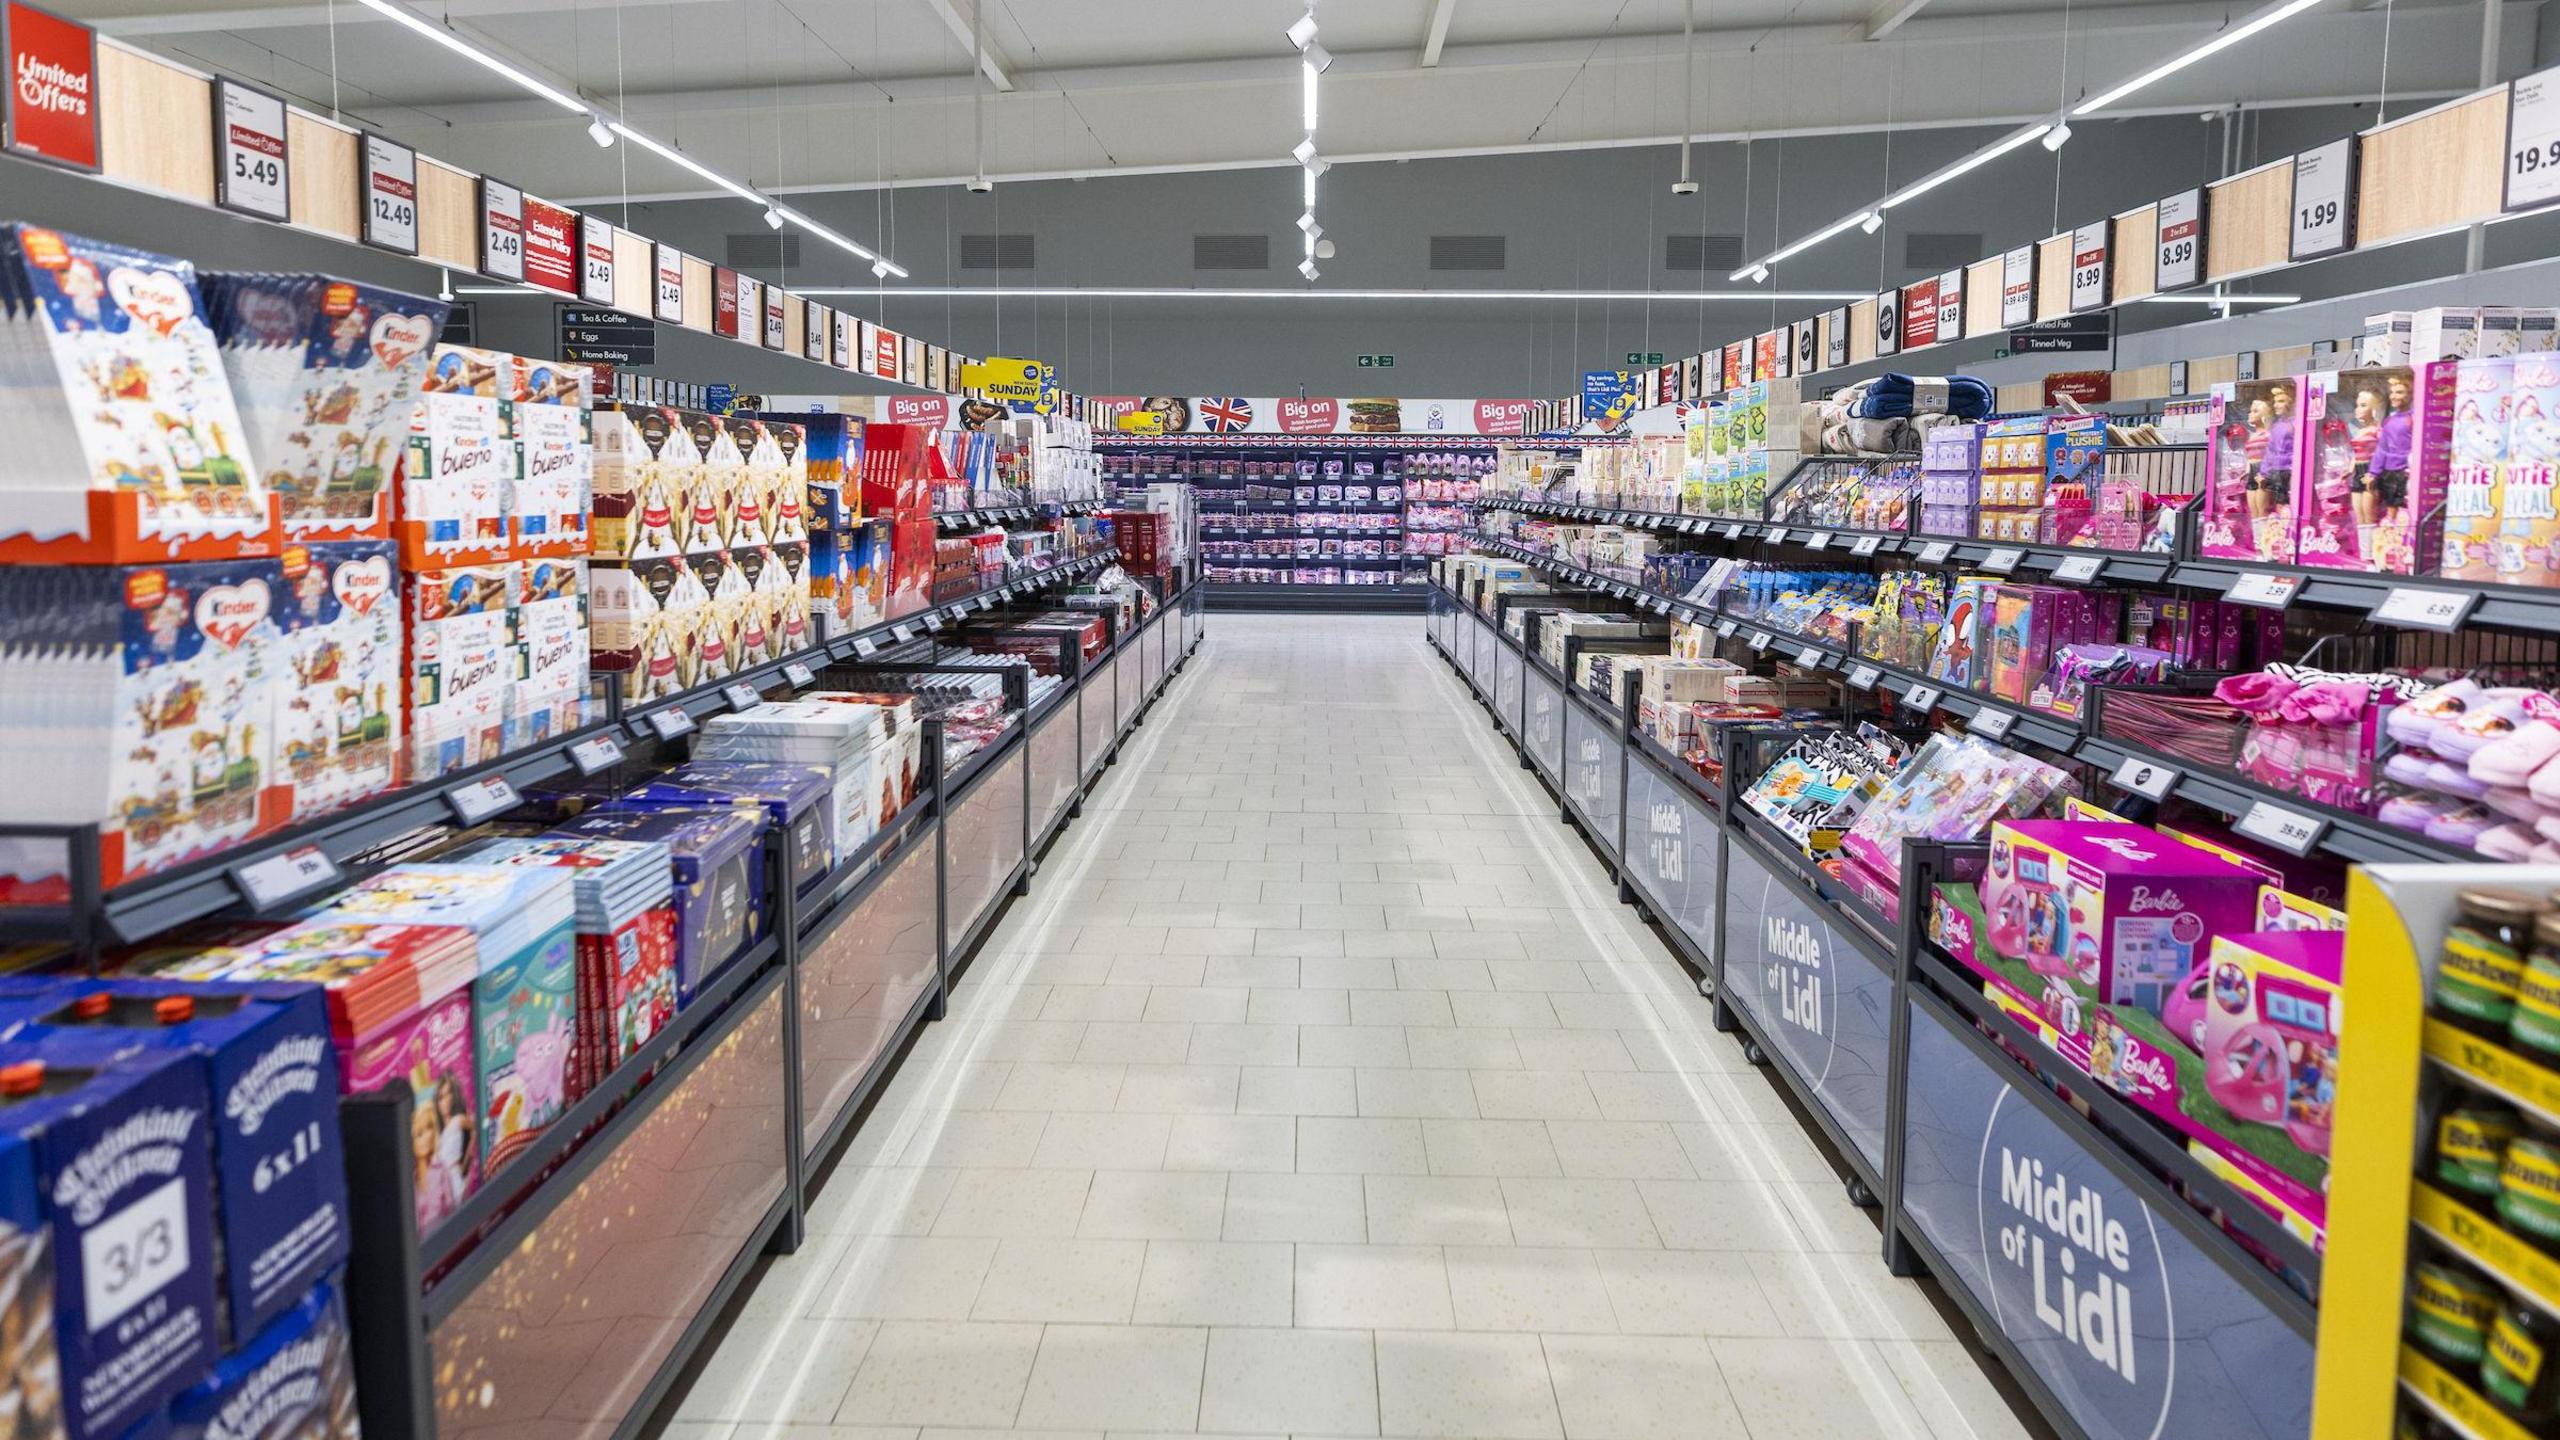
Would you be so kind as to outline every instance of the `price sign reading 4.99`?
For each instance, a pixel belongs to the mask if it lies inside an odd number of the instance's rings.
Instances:
[[[281,98],[217,75],[215,107],[218,146],[216,203],[224,209],[277,222],[289,220],[287,135],[284,103]]]
[[[2560,66],[2515,80],[2510,87],[2510,109],[2504,181],[2503,209],[2511,213],[2560,201]]]

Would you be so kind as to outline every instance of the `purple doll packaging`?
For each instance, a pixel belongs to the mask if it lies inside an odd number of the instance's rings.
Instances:
[[[419,1232],[424,1236],[461,1204],[479,1182],[481,1149],[476,1122],[478,1088],[473,1056],[472,989],[465,985],[355,1047],[346,1057],[348,1093],[361,1094],[407,1084],[415,1104],[411,1124],[412,1175]]]
[[[2306,379],[2305,489],[2296,511],[2296,556],[2303,565],[2398,574],[2414,574],[2437,547],[2420,543],[2419,518],[2433,513],[2444,488],[2456,405],[2456,364],[2445,362],[2421,367],[2391,366],[2312,375]]]
[[[2304,446],[2300,406],[2306,383],[2300,376],[2215,387],[2208,476],[2200,518],[2200,553],[2206,557],[2289,563],[2295,558],[2294,520],[2297,476]]]

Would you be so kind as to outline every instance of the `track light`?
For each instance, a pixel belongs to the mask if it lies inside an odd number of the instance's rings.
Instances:
[[[1329,51],[1319,44],[1311,43],[1303,51],[1304,63],[1320,74],[1328,70],[1333,60]]]
[[[421,16],[395,0],[359,0],[368,8],[461,56],[508,79],[520,87],[571,112],[585,112],[589,109],[584,102],[536,78],[519,68],[472,44],[450,29]]]
[[[1770,278],[1771,272],[1767,264],[1763,263],[1753,267],[1747,278],[1753,283],[1764,283]]]
[[[891,272],[891,268],[886,261],[875,259],[871,266],[871,271],[875,279],[885,279]]]
[[[2238,25],[2226,29],[2205,42],[2139,76],[2076,106],[2071,113],[2085,116],[2107,108],[2171,74],[2245,40],[2316,5],[2321,0],[2288,0],[2263,10]]]
[[[1322,174],[1319,168],[1320,160],[1314,139],[1310,136],[1301,140],[1291,153],[1300,165],[1313,174]]]
[[[1303,259],[1298,268],[1300,274],[1309,281],[1314,281],[1319,277],[1319,272],[1313,257]]]
[[[769,205],[764,212],[762,218],[769,228],[779,231],[784,226],[784,217],[779,207]]]
[[[1284,33],[1295,49],[1304,51],[1314,44],[1318,33],[1317,21],[1311,11],[1289,26]]]
[[[1859,221],[1859,227],[1863,233],[1873,235],[1883,226],[1884,218],[1881,212],[1869,212]]]
[[[1312,210],[1301,213],[1296,223],[1301,230],[1311,236],[1321,234],[1321,228]]]
[[[2072,139],[2073,131],[2066,121],[2055,125],[2042,136],[2041,145],[2049,152],[2057,152]]]
[[[587,131],[590,137],[599,148],[610,148],[616,143],[616,136],[602,117],[591,113]]]

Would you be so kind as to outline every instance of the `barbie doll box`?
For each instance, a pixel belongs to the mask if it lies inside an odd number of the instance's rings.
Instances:
[[[309,982],[323,986],[330,1033],[336,1045],[343,1092],[355,1096],[407,1083],[417,1104],[412,1133],[417,1217],[422,1235],[452,1210],[477,1182],[479,1150],[473,1126],[476,1079],[472,1065],[471,985],[478,967],[478,948],[470,930],[447,924],[378,923],[323,914],[238,948],[211,951],[161,973],[166,977]]]
[[[346,1258],[348,1244],[346,1166],[338,1125],[338,1075],[322,991],[315,985],[148,979],[77,981],[51,996],[12,1040],[67,1059],[84,1055],[99,1061],[138,1055],[178,1055],[200,1063],[210,1099],[210,1136],[215,1170],[224,1331],[230,1344],[249,1338]]]
[[[2186,979],[2213,934],[2247,932],[2253,924],[2260,877],[2245,868],[2137,825],[2050,821],[2001,821],[1993,826],[1990,859],[1981,893],[1994,951],[2048,980],[2069,982],[2098,1005],[2134,1007],[2156,1015],[2175,988]]]
[[[2301,396],[2309,423],[2302,473],[2306,483],[2295,510],[2297,560],[2302,565],[2398,574],[2416,573],[2420,555],[2435,549],[2419,545],[2419,517],[2433,514],[2443,498],[2457,396],[2455,364],[2441,362],[2420,367],[2386,366],[2314,374],[2306,378]]]
[[[39,1421],[30,1433],[80,1440],[113,1440],[202,1378],[215,1353],[216,1288],[207,1092],[202,1068],[167,1053],[98,1060],[84,1046],[56,1060],[37,1047],[16,1047],[0,1088],[0,1213],[23,1236],[8,1268],[41,1283],[46,1251],[50,1254],[51,1294],[11,1299],[12,1313],[49,1310],[35,1329],[10,1335],[11,1399],[18,1421]]]
[[[2170,1011],[2180,1036],[2201,1053],[2204,1096],[2183,1095],[2178,1120],[2191,1135],[2189,1150],[2278,1219],[2317,1245],[2325,1229],[2325,1197],[2337,1078],[2345,936],[2336,930],[2219,935],[2181,1003]]]

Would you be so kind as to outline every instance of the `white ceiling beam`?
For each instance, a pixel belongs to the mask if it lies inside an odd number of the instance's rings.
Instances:
[[[1432,68],[1439,65],[1456,0],[1435,0],[1420,61],[1422,68]]]
[[[951,0],[924,0],[964,47],[975,51],[981,41],[973,34],[971,18],[961,13]],[[998,51],[990,42],[978,56],[979,64],[990,84],[1000,92],[1011,92],[1016,88]],[[987,0],[972,0],[973,5],[982,6]]]
[[[1882,0],[1866,22],[1865,39],[1871,42],[1885,39],[1923,9],[1930,0]]]

